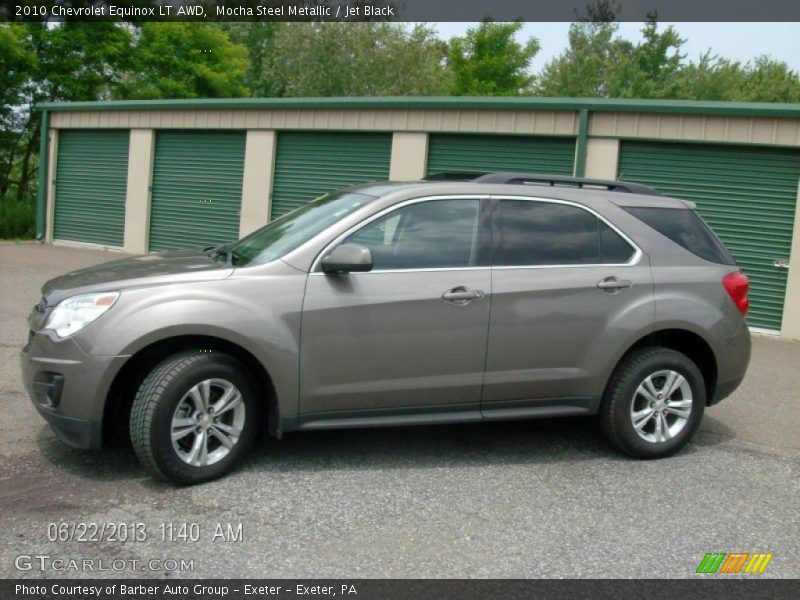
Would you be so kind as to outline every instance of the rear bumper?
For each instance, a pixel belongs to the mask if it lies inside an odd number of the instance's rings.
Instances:
[[[709,400],[708,405],[710,406],[718,403],[733,393],[739,386],[743,380],[743,377],[736,380],[726,382],[718,384],[715,391],[714,397]]]
[[[734,334],[726,338],[724,343],[717,353],[718,369],[717,385],[713,397],[708,399],[708,406],[716,404],[730,395],[739,387],[743,380],[750,361],[751,353],[751,338],[749,330],[742,319],[741,326],[736,329]]]

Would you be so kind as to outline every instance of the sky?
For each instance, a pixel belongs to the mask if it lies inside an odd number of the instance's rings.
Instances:
[[[659,31],[671,24],[686,41],[682,49],[688,60],[696,61],[704,52],[710,49],[722,57],[745,62],[761,55],[768,55],[777,60],[785,61],[791,69],[800,72],[800,23],[692,23],[688,22],[672,23],[659,23]],[[525,23],[518,36],[521,42],[532,36],[539,38],[542,48],[531,64],[531,70],[536,73],[552,58],[559,54],[566,48],[569,23]],[[443,38],[461,35],[474,23],[430,23],[436,27]],[[640,40],[641,23],[622,22],[618,33],[632,41]]]

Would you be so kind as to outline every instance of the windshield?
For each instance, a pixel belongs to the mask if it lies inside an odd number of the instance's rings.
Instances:
[[[350,192],[338,192],[325,195],[273,221],[264,227],[234,243],[229,249],[233,262],[237,266],[244,266],[252,263],[261,264],[278,259],[301,245],[331,225],[373,200],[373,196]]]

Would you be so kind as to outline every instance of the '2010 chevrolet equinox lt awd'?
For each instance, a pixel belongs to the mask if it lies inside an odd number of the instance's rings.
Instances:
[[[277,437],[294,430],[422,424],[596,414],[610,441],[629,455],[644,458],[666,457],[681,449],[697,430],[705,408],[729,395],[742,382],[751,352],[746,322],[748,281],[723,245],[687,202],[636,184],[494,172],[465,182],[450,179],[363,185],[323,196],[234,243],[208,248],[127,258],[70,273],[47,282],[29,321],[30,335],[21,357],[25,384],[36,408],[65,442],[83,448],[97,448],[126,424],[137,456],[153,474],[185,485],[218,477],[238,463],[262,428]]]

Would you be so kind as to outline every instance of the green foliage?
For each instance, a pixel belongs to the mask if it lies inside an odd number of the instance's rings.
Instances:
[[[684,43],[672,26],[667,27],[663,32],[659,32],[657,22],[651,18],[645,24],[642,30],[644,40],[636,45],[626,41],[620,45],[619,63],[616,69],[612,69],[611,96],[623,98],[674,98],[677,92],[676,81],[682,67],[682,61],[686,57],[679,52]]]
[[[449,76],[443,65],[443,48],[430,27],[420,25],[410,28],[405,25],[381,22],[341,23],[326,22],[322,23],[282,23],[275,31],[259,34],[270,51],[262,54],[262,46],[255,47],[262,67],[252,75],[254,95],[299,96],[375,96],[434,95],[445,94],[449,87]]]
[[[684,56],[679,53],[683,42],[671,26],[662,32],[658,31],[657,23],[651,19],[646,22],[642,31],[644,40],[636,44],[618,37],[618,23],[599,21],[574,23],[570,28],[568,49],[545,66],[537,84],[537,93],[547,96],[642,98],[674,98],[677,94],[676,80],[681,69]]]
[[[464,37],[453,38],[447,46],[447,64],[453,72],[455,80],[451,91],[451,95],[494,96],[519,95],[527,91],[534,80],[528,70],[531,61],[540,50],[539,40],[531,38],[523,45],[515,40],[515,36],[522,27],[522,23],[493,23],[485,20],[478,27],[469,29]]]
[[[21,202],[0,200],[0,239],[32,239],[35,235],[36,204],[32,201],[28,200]]]
[[[229,97],[249,96],[249,91],[244,83],[248,62],[247,49],[243,46],[233,43],[225,30],[216,24],[175,22],[147,22],[142,24],[137,41],[131,53],[132,66],[114,92],[114,97],[130,99]]]
[[[245,76],[245,85],[253,96],[270,97],[279,96],[281,91],[278,82],[272,80],[269,74],[270,61],[274,60],[275,39],[281,24],[273,22],[226,22],[221,25],[227,32],[233,42],[247,48],[248,64]]]
[[[86,22],[65,22],[54,28],[35,23],[29,25],[29,39],[38,58],[38,68],[33,77],[36,87],[32,94],[32,101],[72,101],[108,99],[128,64],[132,36],[129,29],[109,22],[90,23]]]
[[[762,56],[751,63],[743,64],[706,54],[696,63],[687,61],[681,50],[685,42],[671,26],[660,32],[655,19],[649,19],[642,28],[643,40],[635,44],[619,37],[617,23],[604,21],[574,22],[569,31],[569,48],[547,64],[537,82],[536,94],[546,96],[683,99],[730,101],[800,102],[800,76],[785,64]]]
[[[6,24],[0,24],[0,202],[9,195],[15,195],[18,182],[18,156],[21,150],[21,142],[25,135],[26,116],[18,107],[25,102],[26,85],[29,80],[29,74],[36,66],[36,56],[25,43],[23,28]]]
[[[688,65],[680,72],[677,82],[680,97],[687,99],[744,101],[759,102],[800,102],[800,75],[789,69],[786,63],[775,61],[767,57],[759,57],[752,63],[743,64],[714,56],[709,53],[702,56],[699,62]]]

